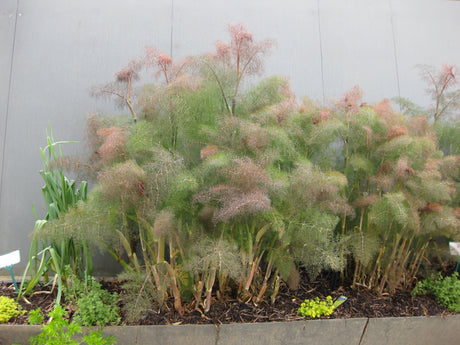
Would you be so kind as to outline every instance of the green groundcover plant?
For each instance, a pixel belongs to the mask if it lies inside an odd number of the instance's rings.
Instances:
[[[19,304],[12,299],[5,296],[0,296],[0,323],[4,323],[8,322],[13,318],[19,316],[21,313]]]
[[[306,299],[301,305],[298,310],[298,314],[305,317],[318,318],[324,316],[328,316],[332,314],[334,310],[344,302],[348,299],[344,296],[341,296],[334,302],[331,296],[327,296],[325,301],[320,300],[320,298],[316,297],[313,299]]]
[[[312,280],[323,270],[339,272],[355,286],[392,293],[398,289],[411,287],[417,275],[423,274],[426,263],[443,262],[447,242],[460,237],[460,159],[458,147],[459,127],[456,119],[448,121],[446,114],[455,114],[455,103],[438,92],[437,84],[447,83],[446,90],[454,91],[457,70],[451,66],[438,72],[439,79],[432,79],[433,99],[438,103],[433,114],[409,116],[394,110],[389,99],[373,105],[364,103],[362,91],[357,85],[337,101],[324,104],[304,98],[300,103],[285,78],[276,76],[255,80],[263,71],[264,61],[274,44],[269,40],[258,41],[242,24],[228,26],[230,42],[217,42],[215,52],[176,61],[156,48],[147,47],[142,57],[135,58],[116,74],[113,82],[94,88],[94,96],[111,96],[129,109],[129,115],[103,117],[93,113],[87,120],[87,160],[59,157],[56,167],[76,168],[94,185],[87,196],[75,199],[67,208],[35,230],[34,238],[52,244],[72,244],[80,269],[75,272],[84,282],[88,260],[81,260],[86,248],[93,247],[108,251],[125,270],[119,277],[124,283],[123,300],[128,316],[134,319],[152,310],[162,310],[170,297],[178,314],[184,313],[184,303],[204,313],[210,310],[213,299],[237,298],[247,303],[258,303],[266,298],[275,301],[282,282],[294,289],[299,285],[301,267]],[[136,86],[143,69],[153,76],[151,84]],[[65,275],[61,279],[66,284],[71,280]]]
[[[436,275],[432,274],[428,278],[418,282],[412,292],[412,296],[418,295],[429,294],[433,295],[439,304],[447,308],[447,310],[454,312],[460,312],[460,281],[458,278],[458,272],[456,272],[450,276],[443,277],[440,272]]]
[[[298,310],[298,312],[301,316],[314,318],[318,318],[322,316],[327,316],[332,314],[334,310],[334,304],[331,296],[327,296],[326,301],[322,301],[317,297],[314,299],[308,299],[303,302]]]

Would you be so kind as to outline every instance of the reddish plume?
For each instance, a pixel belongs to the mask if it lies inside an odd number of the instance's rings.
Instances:
[[[387,136],[388,140],[401,136],[409,134],[408,133],[407,127],[394,125],[388,131]]]
[[[97,134],[103,138],[103,144],[99,147],[99,151],[101,159],[102,164],[107,164],[112,162],[118,158],[122,157],[126,154],[126,149],[125,145],[128,134],[125,130],[117,127],[112,127],[108,128],[103,128],[97,131]]]
[[[155,70],[154,75],[156,78],[163,77],[166,84],[168,85],[173,82],[183,74],[183,70],[187,63],[187,60],[184,60],[178,63],[173,62],[173,59],[167,54],[156,48],[152,47],[145,47],[145,56],[144,61],[146,66]]]
[[[336,102],[336,106],[339,110],[352,113],[357,113],[362,103],[363,92],[359,85],[355,85]]]
[[[133,81],[141,79],[140,78],[138,72],[140,71],[143,66],[143,61],[138,59],[134,59],[130,61],[129,61],[128,65],[124,67],[119,71],[115,73],[116,79],[121,82],[125,82],[130,83]]]

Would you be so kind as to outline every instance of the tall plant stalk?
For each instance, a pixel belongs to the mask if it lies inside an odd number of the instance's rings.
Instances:
[[[92,259],[87,242],[77,243],[72,238],[57,240],[51,240],[43,239],[42,232],[47,223],[57,219],[80,201],[85,201],[87,197],[87,183],[83,181],[78,189],[74,180],[68,180],[65,176],[62,168],[58,167],[56,172],[51,164],[59,163],[62,156],[61,145],[70,141],[54,142],[51,129],[47,139],[47,146],[40,151],[45,168],[39,172],[45,183],[42,189],[43,196],[47,207],[47,211],[43,220],[36,220],[29,259],[20,287],[19,296],[30,293],[41,278],[47,278],[48,270],[52,271],[55,275],[58,283],[58,292],[56,303],[60,302],[63,286],[66,282],[66,267],[70,267],[73,273],[86,283],[91,279],[93,270]],[[31,276],[30,280],[26,285],[25,278],[29,272]],[[56,234],[59,239],[60,234]]]

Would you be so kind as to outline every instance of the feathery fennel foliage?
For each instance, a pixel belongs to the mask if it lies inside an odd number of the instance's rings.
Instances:
[[[92,153],[86,165],[92,167],[95,185],[86,202],[81,202],[46,227],[46,236],[55,236],[59,230],[77,240],[88,238],[109,251],[126,271],[119,278],[125,280],[124,302],[131,318],[163,308],[171,296],[177,313],[184,313],[183,301],[192,299],[195,309],[208,312],[214,298],[236,297],[246,302],[259,302],[269,296],[274,303],[283,279],[294,290],[298,284],[300,266],[313,278],[325,270],[340,271],[357,285],[371,288],[381,292],[409,286],[430,254],[434,237],[455,238],[459,236],[459,168],[455,135],[439,122],[434,128],[423,116],[408,117],[393,110],[388,99],[371,106],[362,103],[362,91],[356,86],[335,103],[324,106],[306,98],[299,104],[287,81],[280,77],[267,78],[250,87],[246,76],[258,74],[263,66],[261,59],[273,44],[268,41],[256,42],[244,27],[230,26],[231,43],[218,42],[216,53],[177,62],[154,48],[148,48],[143,62],[156,73],[155,83],[142,88],[136,103],[131,104],[139,120],[132,122],[133,115],[114,120],[91,117],[88,121],[88,139]],[[439,142],[436,133],[443,133]]]

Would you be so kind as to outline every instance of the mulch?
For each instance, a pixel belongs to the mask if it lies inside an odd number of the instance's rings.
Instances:
[[[347,297],[346,301],[335,310],[332,315],[322,318],[326,319],[363,318],[451,315],[446,309],[438,305],[431,296],[420,296],[412,297],[408,291],[398,291],[392,296],[385,294],[379,295],[364,288],[355,289],[340,284],[341,280],[337,274],[331,273],[324,273],[314,281],[308,281],[306,274],[302,272],[299,286],[297,290],[290,290],[286,285],[281,285],[279,294],[272,305],[268,299],[257,304],[251,302],[245,303],[237,299],[227,298],[220,300],[216,297],[213,301],[210,311],[205,314],[201,311],[195,309],[193,303],[184,304],[185,313],[181,316],[174,310],[172,299],[168,301],[165,307],[161,310],[152,310],[140,319],[134,322],[128,322],[124,313],[120,311],[121,324],[132,325],[204,324],[245,323],[301,320],[306,319],[296,314],[300,305],[306,298],[311,299],[317,297],[324,300],[330,294],[334,300],[342,295]],[[53,309],[56,293],[48,286],[41,286],[36,288],[35,292],[24,300],[19,301],[23,310],[29,311],[39,307],[47,313]],[[123,295],[122,287],[118,279],[101,281],[103,288]],[[0,295],[16,298],[13,284],[0,283]],[[11,320],[8,324],[28,324],[28,312],[23,315]]]

